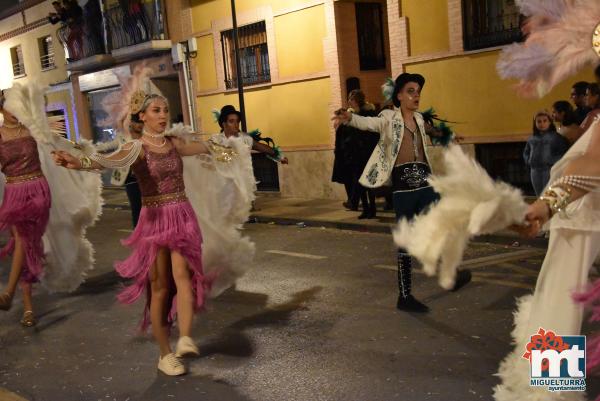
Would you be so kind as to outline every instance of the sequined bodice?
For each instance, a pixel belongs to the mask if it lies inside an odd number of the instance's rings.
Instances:
[[[26,175],[35,172],[41,171],[40,161],[36,142],[34,138],[30,136],[27,136],[5,141],[0,140],[0,161],[1,171],[7,176],[12,177]]]
[[[185,190],[183,178],[183,163],[181,158],[174,148],[165,153],[159,153],[151,151],[144,145],[144,158],[137,161],[131,166],[136,176],[143,197],[145,197],[182,192]]]

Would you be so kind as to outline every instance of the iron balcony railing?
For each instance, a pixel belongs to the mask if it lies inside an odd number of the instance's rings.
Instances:
[[[244,85],[254,85],[271,81],[267,39],[266,28],[265,22],[261,21],[250,25],[243,26],[238,29],[239,51],[241,74]],[[236,66],[234,39],[232,29],[221,33],[222,50],[225,68],[225,82],[227,90],[238,87],[238,74]]]
[[[25,75],[25,67],[23,62],[13,63],[13,73],[14,77],[17,77]]]
[[[68,54],[67,61],[74,61],[100,54],[106,54],[113,50],[154,40],[168,39],[164,15],[164,0],[88,0],[83,9],[81,20],[72,20],[58,28],[57,36]],[[97,7],[86,7],[96,1]]]
[[[46,70],[51,69],[55,67],[55,61],[53,52],[48,54],[42,55],[40,58],[42,70]]]
[[[122,1],[116,2],[112,1],[110,5],[106,5],[104,16],[107,22],[111,47],[113,49],[118,49],[129,46],[135,45],[153,40],[160,40],[167,39],[167,33],[164,18],[164,0],[143,1],[139,0],[135,1]]]
[[[472,50],[504,45],[521,41],[523,37],[520,27],[522,19],[514,2],[506,2],[498,0],[463,0],[463,28],[464,46],[465,50]]]
[[[81,25],[74,25],[70,26],[66,25],[61,26],[57,33],[58,39],[65,48],[68,54],[68,61],[74,61],[100,54],[105,54],[105,48],[102,35],[103,30],[99,27],[91,28],[90,22],[83,20]],[[99,22],[94,20],[93,25]]]

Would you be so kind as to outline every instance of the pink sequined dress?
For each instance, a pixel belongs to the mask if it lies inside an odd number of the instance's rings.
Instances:
[[[142,195],[142,207],[138,223],[132,235],[123,241],[124,245],[132,248],[132,253],[127,259],[115,265],[117,272],[123,277],[133,279],[133,283],[124,289],[118,297],[121,302],[129,304],[135,302],[146,288],[147,302],[141,326],[145,330],[149,323],[150,288],[149,281],[150,269],[156,258],[159,248],[163,247],[179,252],[186,260],[191,273],[196,311],[202,309],[213,279],[205,276],[203,272],[201,257],[202,236],[195,213],[186,196],[183,178],[183,163],[180,156],[174,148],[165,153],[152,152],[144,145],[144,158],[138,158],[132,167],[138,181]],[[173,322],[176,312],[176,295],[171,301],[169,322]]]
[[[44,262],[44,252],[42,239],[48,223],[51,203],[51,196],[49,186],[42,172],[36,141],[31,135],[15,139],[4,141],[0,138],[0,164],[2,173],[6,176],[6,184],[2,203],[0,207],[0,231],[11,231],[14,226],[22,240],[25,253],[25,260],[20,279],[24,282],[30,283],[38,281],[42,277]],[[0,258],[13,253],[15,244],[12,236],[7,245],[0,250]]]

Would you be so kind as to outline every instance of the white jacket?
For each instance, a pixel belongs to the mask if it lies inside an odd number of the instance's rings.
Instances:
[[[376,117],[365,117],[353,114],[351,120],[346,124],[364,131],[372,131],[380,134],[380,139],[371,156],[359,180],[364,187],[375,188],[388,184],[391,178],[391,174],[403,139],[404,131],[404,121],[400,109],[393,110],[384,110]],[[414,115],[421,134],[423,143],[425,160],[429,165],[429,158],[427,150],[428,144],[427,137],[425,131],[424,121],[420,113],[415,112]]]

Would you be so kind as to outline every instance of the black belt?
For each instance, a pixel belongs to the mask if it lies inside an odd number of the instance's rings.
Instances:
[[[392,191],[402,191],[413,190],[429,186],[427,180],[431,173],[431,169],[428,164],[421,162],[408,162],[394,167],[392,171]]]

